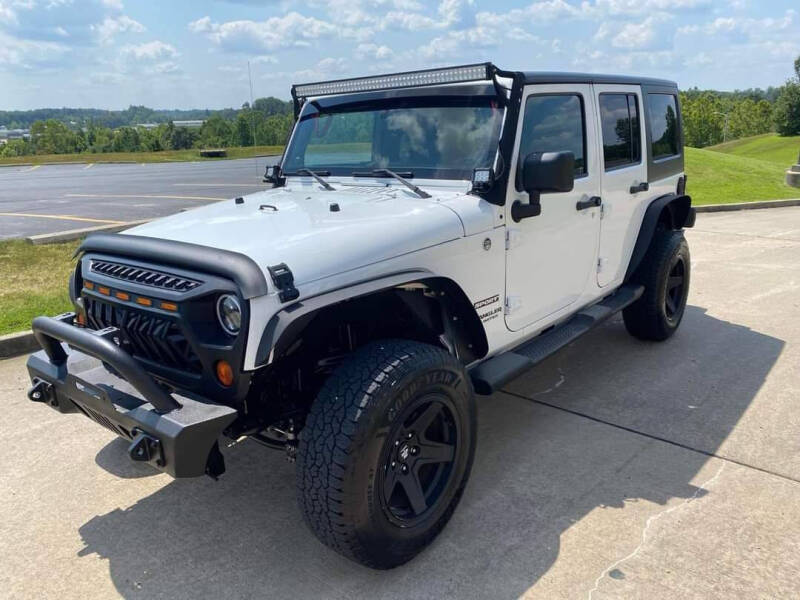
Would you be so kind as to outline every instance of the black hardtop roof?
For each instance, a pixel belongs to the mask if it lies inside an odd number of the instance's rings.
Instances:
[[[588,73],[532,71],[527,71],[523,73],[525,84],[562,83],[620,84],[629,85],[645,85],[663,87],[677,88],[677,83],[672,81],[654,78],[625,75],[619,75]]]

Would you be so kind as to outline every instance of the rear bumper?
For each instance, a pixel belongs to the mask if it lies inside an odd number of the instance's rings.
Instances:
[[[62,413],[79,412],[131,442],[129,453],[132,460],[145,462],[174,477],[192,477],[207,474],[216,476],[224,472],[224,462],[217,441],[223,430],[235,420],[237,413],[235,409],[199,399],[170,394],[159,384],[128,354],[113,341],[117,329],[94,331],[72,325],[72,314],[54,318],[40,317],[33,321],[33,331],[43,350],[29,356],[27,365],[33,386],[29,392],[30,400],[45,403]]]

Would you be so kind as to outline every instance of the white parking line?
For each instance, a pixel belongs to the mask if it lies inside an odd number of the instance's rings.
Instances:
[[[198,196],[157,195],[136,194],[65,194],[65,197],[80,198],[120,198],[143,199],[177,199],[203,201],[218,201],[227,200],[228,198]]]
[[[83,170],[85,170],[89,169],[93,167],[95,163],[89,163],[89,164],[85,166]]]

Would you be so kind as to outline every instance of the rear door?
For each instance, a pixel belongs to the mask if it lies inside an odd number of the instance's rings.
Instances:
[[[506,268],[506,326],[513,331],[540,322],[575,303],[584,293],[590,283],[594,287],[594,273],[599,232],[599,208],[592,206],[578,209],[578,203],[598,195],[600,186],[596,115],[592,86],[588,84],[529,85],[524,91],[508,193],[506,199],[507,245]],[[574,189],[566,193],[541,194],[541,214],[515,223],[511,216],[511,207],[516,200],[528,204],[528,194],[520,189],[516,182],[524,157],[533,152],[572,151],[576,158]]]
[[[641,220],[643,206],[648,197],[647,166],[644,157],[643,145],[645,138],[641,86],[597,84],[594,88],[599,118],[599,133],[602,146],[601,158],[602,198],[603,205],[597,269],[597,284],[601,287],[620,281],[624,275]]]

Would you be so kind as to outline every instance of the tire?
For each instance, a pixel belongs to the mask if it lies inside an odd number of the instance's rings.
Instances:
[[[471,382],[462,365],[455,358],[437,347],[406,340],[389,340],[368,344],[350,355],[322,387],[311,408],[299,441],[296,477],[299,504],[308,526],[323,543],[356,562],[378,569],[391,569],[410,560],[431,542],[448,522],[466,486],[474,456],[476,436],[475,402]]]
[[[646,286],[643,295],[634,303],[623,310],[623,318],[627,331],[633,336],[642,340],[663,341],[672,336],[680,324],[685,310],[690,280],[690,257],[689,248],[682,231],[658,229],[642,262],[631,280]]]

